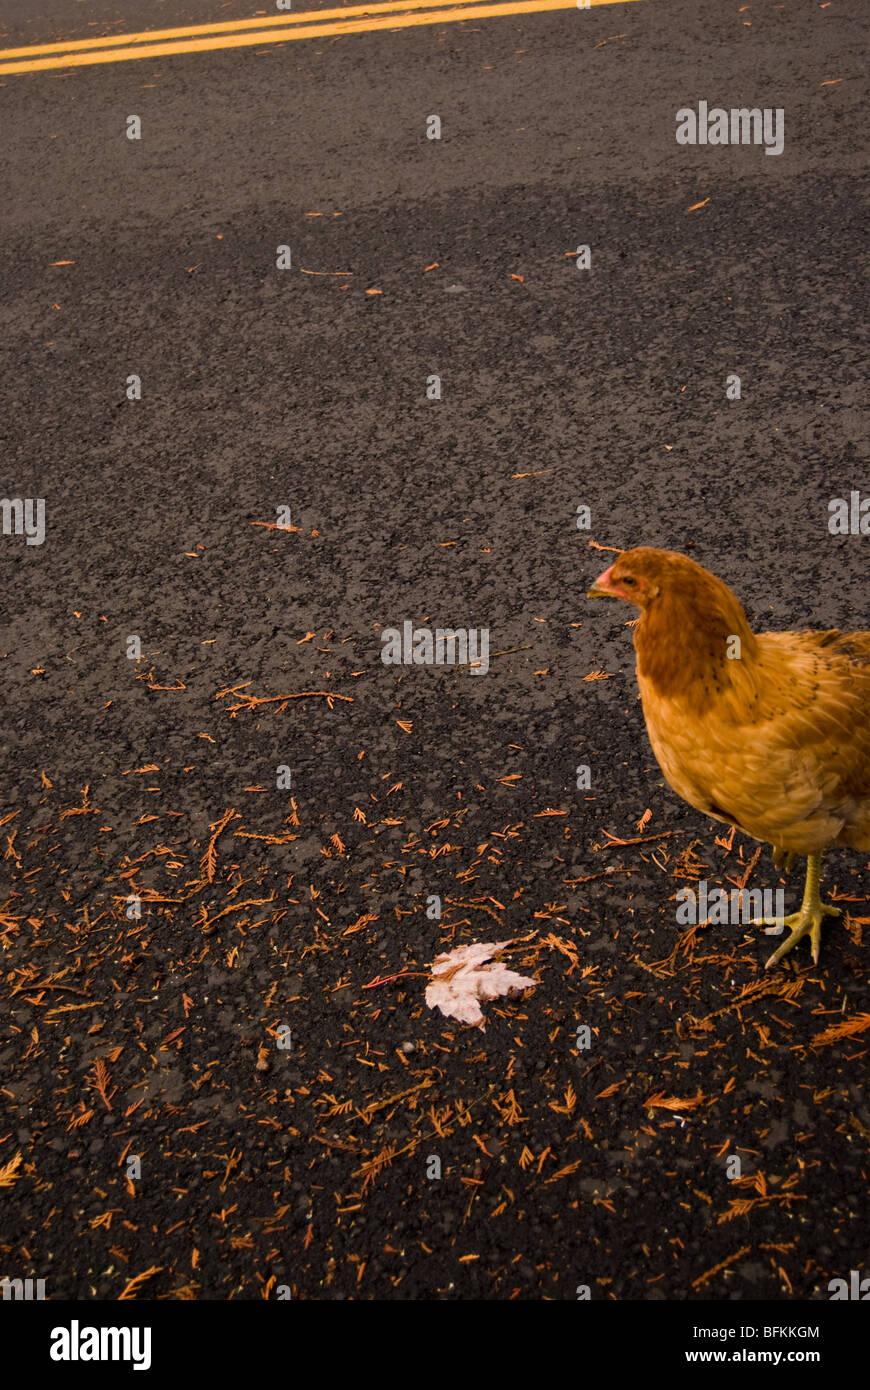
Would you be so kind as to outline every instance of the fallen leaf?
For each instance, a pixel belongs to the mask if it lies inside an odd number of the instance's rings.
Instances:
[[[536,986],[537,981],[520,975],[508,969],[500,962],[491,960],[511,944],[513,939],[503,941],[472,943],[436,957],[431,969],[431,981],[425,991],[425,1002],[431,1008],[438,1008],[444,1016],[484,1030],[485,1023],[479,1002],[512,995]]]

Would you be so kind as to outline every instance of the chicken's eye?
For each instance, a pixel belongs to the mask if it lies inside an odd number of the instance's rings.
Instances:
[[[622,581],[623,585],[627,587],[636,587],[637,581],[633,577],[629,576],[625,576]]]

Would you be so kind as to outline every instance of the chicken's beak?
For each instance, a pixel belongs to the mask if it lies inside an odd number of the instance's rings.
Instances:
[[[617,597],[608,586],[610,573],[613,567],[611,566],[601,574],[593,584],[587,593],[587,597]]]

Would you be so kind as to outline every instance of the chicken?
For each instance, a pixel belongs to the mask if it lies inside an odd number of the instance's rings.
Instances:
[[[773,846],[775,864],[791,868],[796,855],[808,857],[803,899],[799,912],[764,924],[790,928],[790,934],[765,964],[770,969],[809,934],[813,958],[818,963],[822,920],[839,912],[819,899],[822,851],[835,844],[870,850],[870,631],[799,631],[752,633],[738,598],[724,583],[683,554],[642,547],[625,551],[595,582],[588,596],[612,596],[636,605],[642,612],[634,632],[638,682],[648,734],[660,768],[671,787],[694,808]]]

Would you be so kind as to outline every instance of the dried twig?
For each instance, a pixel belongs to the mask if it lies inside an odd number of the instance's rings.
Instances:
[[[20,1150],[8,1163],[0,1168],[0,1188],[5,1187],[12,1187],[15,1181],[19,1179],[22,1175],[18,1170],[22,1161],[22,1154]]]
[[[131,1279],[118,1297],[119,1301],[134,1299],[142,1283],[156,1274],[162,1271],[163,1267],[152,1267]]]
[[[218,693],[214,698],[219,699],[231,694],[238,697],[239,703],[228,708],[229,713],[234,714],[240,710],[252,711],[262,705],[271,704],[283,705],[287,701],[304,698],[324,698],[331,710],[336,700],[353,703],[355,697],[349,697],[336,692],[318,691],[308,691],[284,694],[268,697],[258,697],[238,693],[252,682],[247,682],[242,685],[226,689]]]
[[[93,1084],[95,1089],[100,1096],[106,1106],[107,1110],[111,1111],[112,1107],[107,1092],[110,1079],[107,1067],[104,1060],[101,1058],[95,1061],[94,1068]]]
[[[234,808],[228,808],[221,819],[210,827],[213,831],[205,853],[200,862],[200,869],[204,874],[207,882],[213,882],[217,860],[215,845],[217,840],[230,821],[238,815]]]
[[[747,1245],[704,1273],[693,1281],[693,1288],[697,1289],[701,1287],[710,1279],[727,1267],[747,1254],[751,1249],[751,1245]]]
[[[362,986],[363,989],[369,989],[409,976],[424,976],[428,979],[430,972],[405,971],[383,978],[377,977],[372,981]]]
[[[870,1013],[862,1013],[852,1018],[831,1026],[822,1032],[815,1035],[811,1043],[811,1047],[820,1047],[829,1045],[844,1038],[854,1036],[870,1028]]]

